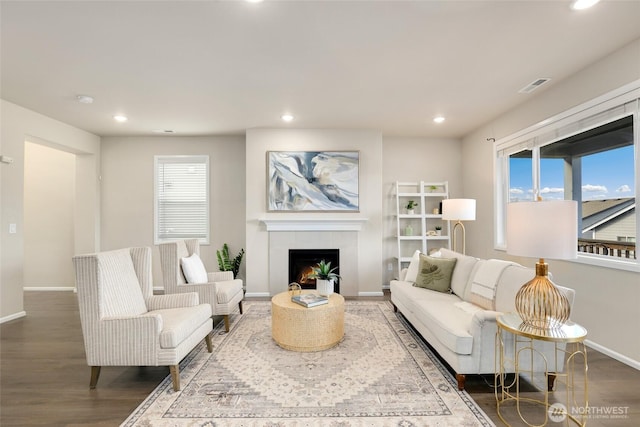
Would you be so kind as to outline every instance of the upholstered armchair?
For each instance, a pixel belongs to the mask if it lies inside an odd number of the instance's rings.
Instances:
[[[199,239],[190,239],[160,244],[159,247],[165,294],[172,294],[188,292],[197,292],[201,301],[211,304],[214,316],[223,316],[226,332],[230,331],[229,316],[238,305],[240,315],[242,313],[242,301],[244,297],[243,282],[239,279],[234,279],[232,271],[215,272],[206,272],[204,266],[199,258]],[[181,263],[187,261],[196,261],[202,270],[201,278],[188,281],[184,273]]]
[[[197,293],[187,293],[176,295],[153,295],[153,288],[151,268],[151,248],[129,248],[93,254],[74,256],[73,261],[75,272],[81,322],[87,362],[91,369],[90,389],[96,387],[102,366],[169,366],[175,392],[180,390],[179,363],[201,340],[205,339],[208,350],[212,352],[210,332],[213,328],[211,305],[205,303],[200,305]]]

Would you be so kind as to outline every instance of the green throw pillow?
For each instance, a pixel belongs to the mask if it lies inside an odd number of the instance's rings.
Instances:
[[[457,261],[457,258],[435,258],[421,254],[418,274],[414,286],[420,287],[436,291],[449,293],[451,290],[451,280],[453,271]]]

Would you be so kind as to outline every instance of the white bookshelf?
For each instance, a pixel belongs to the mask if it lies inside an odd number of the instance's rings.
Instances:
[[[442,219],[441,209],[443,200],[449,197],[448,182],[429,182],[425,181],[415,182],[399,182],[395,182],[396,206],[397,266],[397,275],[403,267],[407,267],[415,250],[419,250],[423,253],[428,254],[430,250],[442,247],[450,248],[450,229],[449,222]],[[411,199],[418,203],[413,214],[407,213],[406,206]],[[428,235],[428,231],[435,231],[436,225],[441,227],[441,235],[434,236]],[[407,233],[412,230],[411,234]]]

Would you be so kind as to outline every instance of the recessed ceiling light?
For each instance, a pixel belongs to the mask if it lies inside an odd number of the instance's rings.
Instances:
[[[125,122],[129,119],[126,116],[122,115],[114,115],[113,118],[118,122]]]
[[[593,6],[601,0],[576,0],[571,4],[571,8],[574,10],[582,10],[587,9]]]
[[[290,114],[285,114],[281,116],[282,120],[286,122],[290,122],[293,121],[294,117]]]
[[[433,118],[433,121],[436,123],[441,123],[445,121],[445,117],[441,116],[437,116]]]
[[[90,104],[94,102],[94,98],[90,96],[86,95],[77,95],[76,99],[77,99],[78,102],[85,104]]]

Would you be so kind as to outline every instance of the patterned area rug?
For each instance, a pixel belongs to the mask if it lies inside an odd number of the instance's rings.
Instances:
[[[495,426],[466,392],[459,392],[453,377],[432,354],[400,316],[394,314],[390,302],[347,301],[345,307],[345,338],[336,347],[322,352],[300,353],[281,349],[271,338],[270,302],[247,302],[245,314],[234,317],[231,331],[227,334],[218,326],[214,331],[214,353],[208,353],[204,345],[199,346],[181,362],[182,391],[175,393],[168,376],[122,425],[127,426],[292,427],[311,426],[333,426],[337,427],[376,426]]]

